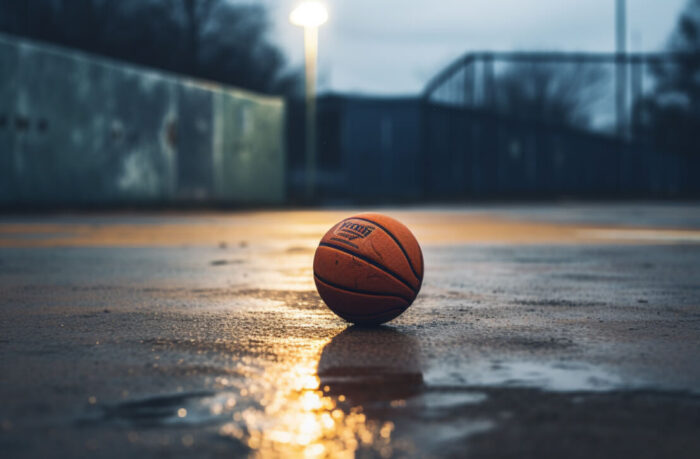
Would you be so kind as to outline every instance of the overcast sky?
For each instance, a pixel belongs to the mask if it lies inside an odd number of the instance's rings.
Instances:
[[[430,77],[451,61],[469,50],[531,50],[614,51],[615,0],[326,0],[331,19],[319,32],[319,90],[376,94],[410,94],[419,92]],[[662,49],[686,0],[627,0],[628,49],[653,51]],[[274,24],[273,38],[287,54],[293,65],[303,65],[303,36],[300,29],[288,23],[289,13],[300,0],[258,0],[267,6]]]

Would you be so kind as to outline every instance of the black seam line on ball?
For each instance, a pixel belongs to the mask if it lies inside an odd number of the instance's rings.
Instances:
[[[405,301],[410,305],[412,301],[405,297],[394,293],[386,293],[367,291],[355,288],[348,287],[328,281],[320,276],[314,271],[314,275],[318,280],[327,285],[339,289],[344,290],[355,293],[368,295],[373,296],[382,296],[387,297],[398,298]]]
[[[400,276],[392,271],[371,259],[365,256],[356,253],[343,247],[328,243],[322,242],[319,245],[337,250],[343,252],[360,259],[390,275],[402,283],[406,286],[417,296],[417,290],[409,283]]]
[[[364,261],[369,264],[379,269],[397,280],[403,284],[413,292],[414,296],[417,295],[417,291],[409,282],[404,279],[399,275],[393,271],[368,257],[357,253],[344,247],[339,246],[331,243],[322,242],[318,245],[325,247],[331,248],[345,253]]]
[[[359,249],[359,248],[360,247],[355,244],[335,237],[331,237],[330,239],[350,246],[354,248]]]
[[[414,267],[412,262],[403,246],[395,236],[387,229],[382,225],[372,220],[366,218],[358,217],[353,217],[349,219],[361,220],[375,225],[384,231],[387,235],[391,237],[398,246],[403,253],[413,273],[420,282],[422,282],[422,277],[418,275],[417,271]]]

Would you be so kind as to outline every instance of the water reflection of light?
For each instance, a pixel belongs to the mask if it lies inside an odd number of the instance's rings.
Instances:
[[[393,423],[368,420],[360,407],[349,406],[341,401],[346,397],[331,395],[321,387],[316,373],[321,351],[327,340],[300,340],[296,343],[290,340],[280,344],[281,348],[275,354],[287,358],[288,362],[274,362],[256,367],[249,362],[241,362],[237,369],[248,376],[244,379],[252,385],[240,389],[241,398],[247,397],[253,399],[248,401],[241,399],[230,412],[232,420],[220,428],[221,435],[238,439],[253,450],[253,456],[264,457],[274,456],[311,457],[353,457],[359,448],[372,449],[383,456],[391,454],[390,441],[394,427]]]

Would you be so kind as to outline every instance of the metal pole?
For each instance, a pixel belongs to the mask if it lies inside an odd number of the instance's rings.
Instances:
[[[306,105],[306,198],[308,202],[312,201],[315,195],[316,172],[316,70],[318,39],[318,27],[308,26],[304,28],[305,60]]]
[[[626,45],[626,0],[616,0],[616,49],[617,57],[615,65],[616,85],[616,116],[617,132],[620,137],[626,137],[627,127],[626,119],[627,99],[627,76]]]
[[[484,107],[489,110],[495,110],[495,85],[494,62],[493,55],[489,53],[483,55],[483,86],[482,90],[484,95]]]

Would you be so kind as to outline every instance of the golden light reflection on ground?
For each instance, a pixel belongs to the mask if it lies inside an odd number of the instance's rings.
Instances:
[[[250,385],[240,388],[240,396],[252,398],[255,403],[233,413],[231,421],[221,426],[219,433],[223,436],[232,437],[246,444],[253,452],[253,457],[354,457],[359,448],[370,449],[387,458],[392,453],[391,437],[394,426],[392,422],[381,422],[368,419],[360,407],[352,407],[343,402],[346,397],[329,395],[327,387],[320,387],[320,381],[316,373],[321,352],[329,340],[288,340],[281,351],[291,361],[270,363],[262,368],[255,368],[244,362],[240,362],[238,370],[245,374]]]
[[[262,241],[285,248],[313,246],[331,225],[358,211],[347,210],[343,211],[296,211],[220,213],[216,214],[167,214],[154,218],[132,217],[133,221],[129,223],[107,220],[90,224],[78,223],[74,220],[43,222],[14,222],[0,223],[0,247],[70,247],[83,246],[118,247],[216,246],[223,243],[234,244]],[[413,211],[388,211],[409,226],[423,244],[438,245],[480,243],[542,244],[595,244],[646,243],[663,244],[700,242],[700,231],[694,229],[551,222],[530,220],[525,216],[443,212]]]

